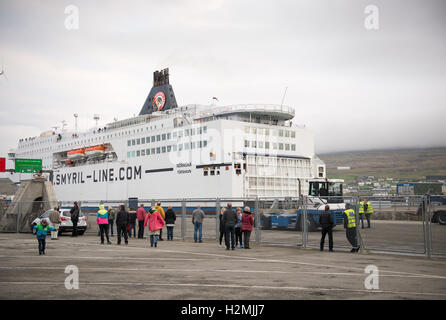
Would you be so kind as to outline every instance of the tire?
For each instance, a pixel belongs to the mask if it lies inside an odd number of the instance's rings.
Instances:
[[[264,230],[268,230],[272,229],[272,227],[271,218],[269,217],[262,216],[263,225],[262,228]]]
[[[438,223],[441,225],[446,225],[446,211],[439,211],[437,214]]]

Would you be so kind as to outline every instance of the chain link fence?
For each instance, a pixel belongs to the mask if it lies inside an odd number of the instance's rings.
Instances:
[[[202,225],[202,236],[204,241],[220,241],[220,211],[230,202],[234,210],[238,207],[242,208],[249,206],[256,222],[250,238],[253,243],[320,248],[321,230],[319,223],[319,218],[327,203],[330,207],[330,211],[335,225],[333,229],[334,250],[345,251],[350,250],[351,246],[347,239],[344,227],[344,216],[345,204],[348,203],[355,212],[357,238],[363,252],[386,252],[432,256],[446,256],[446,204],[444,196],[410,196],[366,197],[373,210],[368,221],[366,213],[359,215],[359,204],[366,198],[360,197],[328,197],[320,198],[305,196],[298,198],[281,197],[271,198],[148,199],[138,199],[135,204],[128,200],[118,201],[77,201],[81,211],[81,219],[85,219],[85,233],[95,235],[99,233],[95,218],[100,203],[107,207],[112,206],[117,213],[121,204],[134,212],[142,203],[146,211],[160,202],[165,211],[171,205],[176,215],[174,231],[174,239],[193,239],[194,229],[192,222],[192,213],[199,204],[206,215]],[[41,201],[25,202],[18,203],[2,201],[0,205],[1,232],[31,232],[33,220],[49,215],[50,203]],[[57,202],[59,207],[69,224],[69,212],[74,202]],[[325,249],[328,250],[328,236],[325,240]],[[167,238],[167,232],[164,227],[163,238]],[[136,235],[138,232],[138,225],[136,221]],[[64,230],[70,232],[69,227]]]

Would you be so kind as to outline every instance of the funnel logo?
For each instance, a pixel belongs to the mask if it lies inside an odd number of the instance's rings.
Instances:
[[[160,91],[156,93],[152,101],[153,110],[155,111],[159,111],[163,109],[164,105],[165,105],[166,99],[164,92]]]

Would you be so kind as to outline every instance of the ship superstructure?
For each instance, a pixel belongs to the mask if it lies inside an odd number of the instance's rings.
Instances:
[[[129,197],[166,199],[171,198],[249,197],[258,196],[285,197],[308,193],[308,180],[316,177],[325,179],[325,164],[315,156],[313,134],[311,130],[293,123],[294,109],[281,105],[264,105],[260,104],[221,106],[189,105],[178,107],[172,87],[169,83],[169,73],[167,69],[154,73],[154,85],[138,116],[110,123],[101,128],[97,127],[86,132],[50,131],[43,133],[40,137],[21,139],[15,152],[16,158],[41,158],[45,169],[54,171],[53,182],[58,200],[64,201],[83,200],[121,200]]]

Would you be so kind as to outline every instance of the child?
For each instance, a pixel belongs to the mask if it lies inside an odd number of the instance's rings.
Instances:
[[[45,219],[42,219],[40,223],[40,224],[34,226],[33,229],[36,229],[36,235],[38,242],[39,255],[43,254],[44,256],[45,254],[45,248],[47,232],[50,231],[55,231],[56,229],[52,227],[50,227]]]

